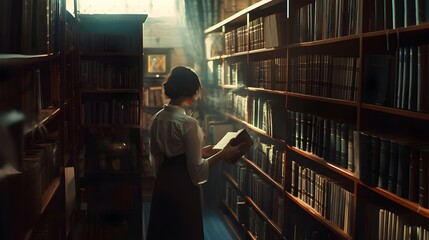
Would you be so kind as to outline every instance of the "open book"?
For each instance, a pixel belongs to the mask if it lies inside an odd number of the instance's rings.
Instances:
[[[232,145],[234,146],[238,145],[243,142],[245,143],[240,149],[240,153],[230,159],[225,160],[229,163],[234,163],[238,161],[252,146],[253,145],[253,141],[252,139],[246,130],[247,129],[241,129],[235,132],[230,132],[226,133],[222,139],[213,147],[213,149],[217,149],[219,150],[224,148],[229,142],[232,138]]]

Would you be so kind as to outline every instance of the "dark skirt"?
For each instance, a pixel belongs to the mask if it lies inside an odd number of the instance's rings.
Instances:
[[[185,153],[164,160],[157,174],[151,205],[147,237],[147,240],[162,240],[166,239],[197,240],[204,239],[201,202],[201,190],[200,186],[194,185],[192,182],[187,169]]]

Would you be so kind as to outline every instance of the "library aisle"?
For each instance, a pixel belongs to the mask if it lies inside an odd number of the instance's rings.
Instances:
[[[204,232],[204,236],[205,240],[234,240],[238,238],[233,235],[229,230],[222,219],[222,216],[220,216],[219,212],[208,208],[204,208],[203,210]],[[150,212],[150,202],[143,202],[143,225],[144,236],[146,236],[149,216]]]

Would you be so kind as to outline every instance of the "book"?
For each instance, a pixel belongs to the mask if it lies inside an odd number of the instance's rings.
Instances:
[[[246,129],[243,128],[235,132],[230,132],[226,133],[222,139],[212,148],[215,149],[220,150],[222,149],[228,144],[231,139],[233,139],[231,144],[232,146],[236,146],[242,143],[246,143],[240,148],[240,150],[239,154],[238,154],[233,157],[229,159],[226,159],[227,162],[232,164],[236,162],[247,152],[248,152],[253,145],[254,141],[253,140],[248,133]]]

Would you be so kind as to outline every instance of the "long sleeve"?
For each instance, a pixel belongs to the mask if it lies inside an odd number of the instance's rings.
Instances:
[[[183,130],[184,132],[184,145],[187,158],[187,165],[190,176],[192,181],[195,185],[203,183],[207,181],[209,172],[209,166],[208,161],[202,158],[201,153],[203,137],[203,133],[196,120],[191,118],[184,122]]]

